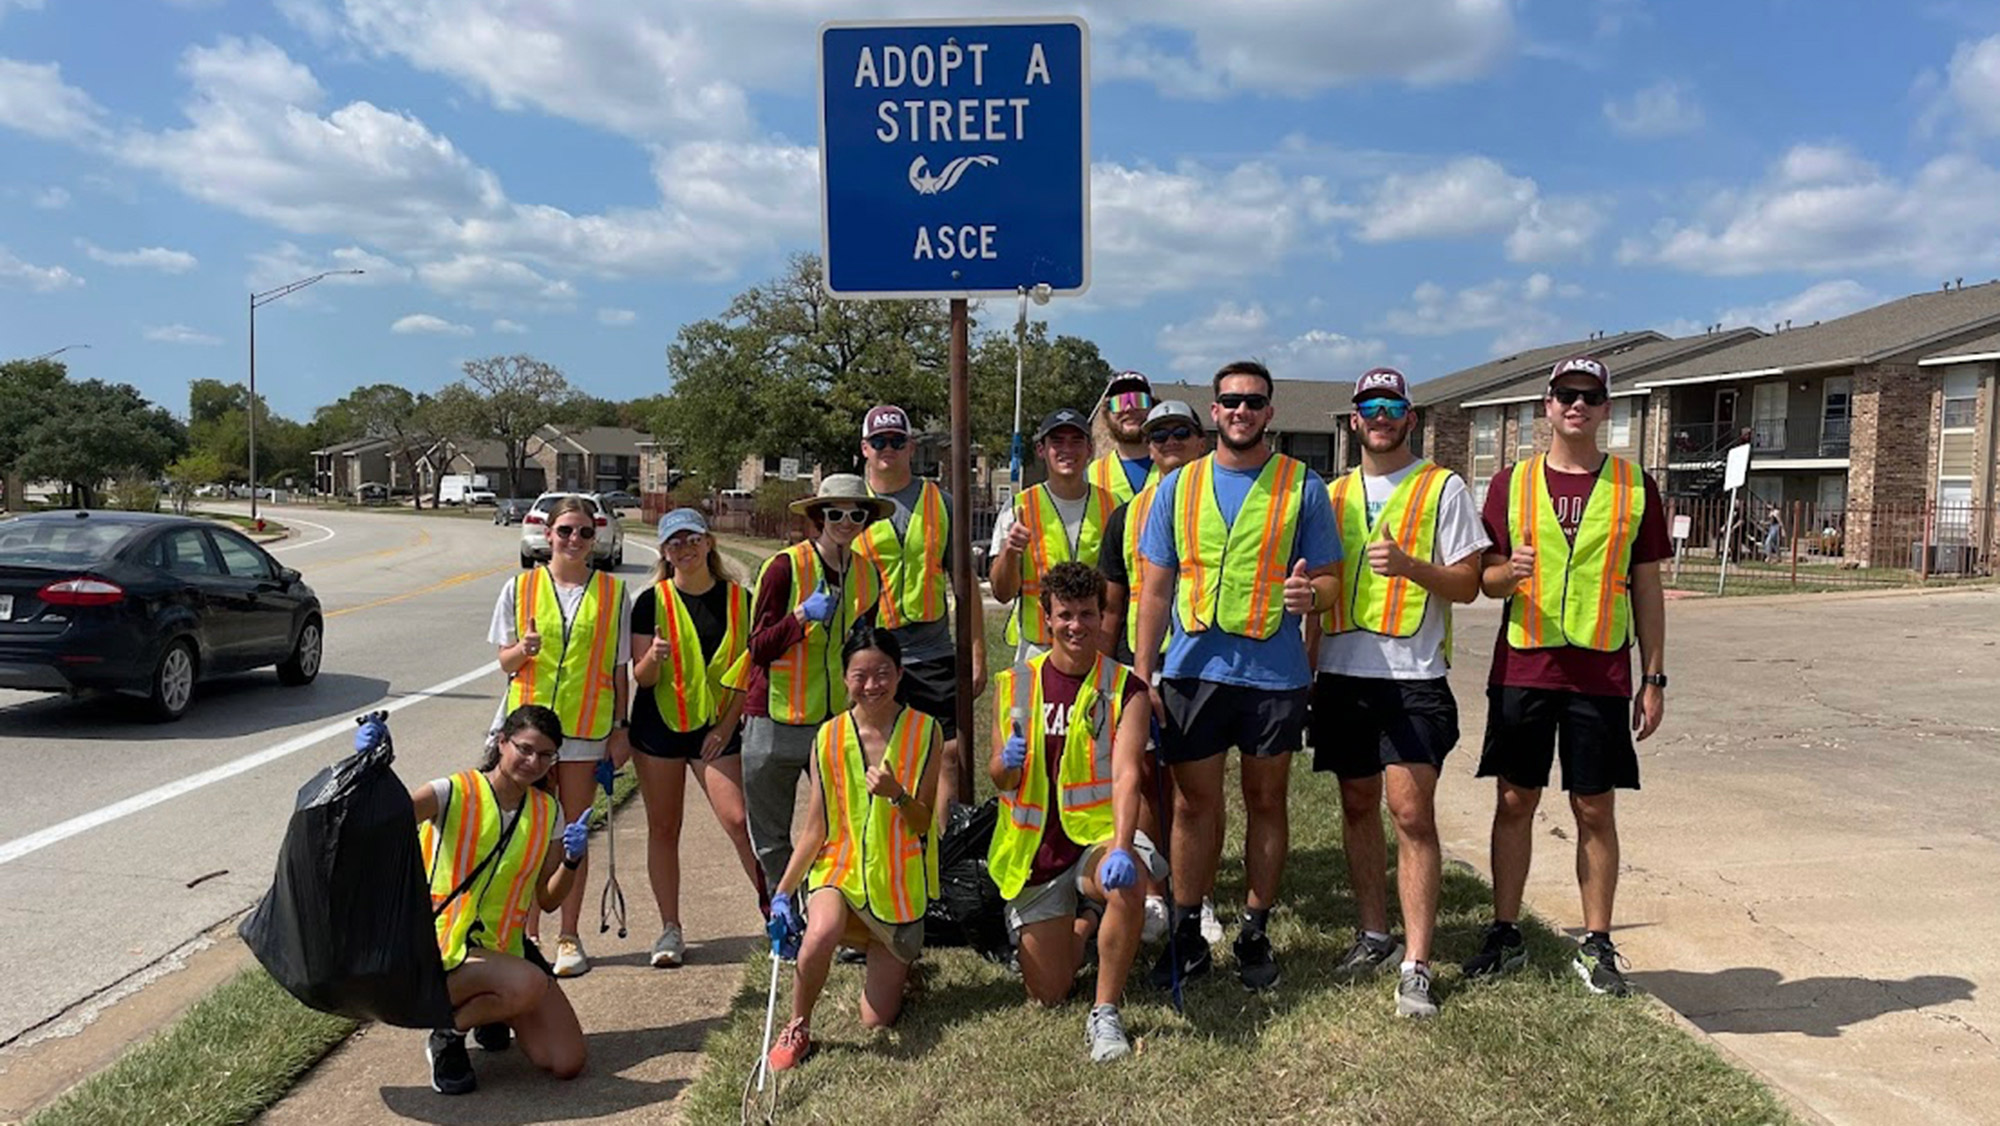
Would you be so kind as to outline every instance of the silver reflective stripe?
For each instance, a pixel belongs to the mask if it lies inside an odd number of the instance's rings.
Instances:
[[[1113,783],[1107,782],[1093,783],[1066,788],[1064,798],[1065,808],[1073,809],[1086,807],[1110,800],[1113,794]]]
[[[1012,822],[1019,827],[1039,831],[1045,826],[1045,812],[1039,808],[1025,806],[1015,802],[1008,803]]]

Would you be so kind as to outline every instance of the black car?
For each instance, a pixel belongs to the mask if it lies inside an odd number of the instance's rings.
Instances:
[[[186,711],[198,680],[274,665],[281,684],[308,685],[318,674],[322,657],[323,619],[319,600],[296,571],[282,566],[261,548],[233,529],[203,520],[146,513],[67,511],[30,514],[0,523],[0,688],[54,691],[106,689],[144,696],[155,719],[174,720]]]

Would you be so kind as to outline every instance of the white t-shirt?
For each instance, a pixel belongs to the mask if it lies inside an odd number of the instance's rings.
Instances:
[[[1448,667],[1443,649],[1448,601],[1432,592],[1417,632],[1409,638],[1390,638],[1358,630],[1323,638],[1317,666],[1320,672],[1373,679],[1426,680],[1447,676]],[[1436,562],[1447,566],[1482,552],[1491,542],[1468,488],[1457,475],[1448,477],[1442,489],[1434,549]],[[1368,518],[1372,523],[1399,484],[1424,462],[1419,461],[1386,476],[1363,476]],[[1367,566],[1364,555],[1350,564]]]
[[[512,645],[519,639],[516,630],[515,582],[511,578],[502,585],[489,630],[489,642],[496,646]],[[615,668],[624,668],[631,660],[631,644],[628,600],[620,598],[613,623],[616,639]],[[555,580],[551,574],[565,628],[574,620],[591,579],[580,585],[569,586]],[[560,754],[560,761],[593,761],[603,755],[606,740],[588,740],[572,737],[564,740]],[[506,696],[503,691],[490,729],[498,730],[506,715]],[[560,642],[544,636],[544,646]]]
[[[1063,525],[1071,556],[1075,555],[1091,494],[1086,490],[1083,495],[1071,501],[1056,495],[1052,490],[1045,490]],[[998,513],[990,546],[989,559],[997,558],[1005,548],[1009,532],[1015,522],[1013,505],[1009,506]],[[1019,664],[1048,650],[1050,646],[1034,644],[1024,637],[1017,645],[1015,663]]]

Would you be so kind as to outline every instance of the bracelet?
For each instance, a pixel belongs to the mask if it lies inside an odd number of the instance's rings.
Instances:
[[[572,858],[566,855],[561,862],[562,866],[566,869],[573,871],[577,870],[580,865],[583,858],[579,857]]]
[[[906,791],[904,791],[894,798],[890,799],[892,806],[901,809],[912,802],[914,798]]]

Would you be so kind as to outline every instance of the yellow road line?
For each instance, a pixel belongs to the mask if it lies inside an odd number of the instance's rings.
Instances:
[[[519,569],[513,563],[481,571],[466,572],[425,587],[325,613],[324,617],[329,619],[368,609],[399,602],[507,571]]]
[[[309,565],[312,571],[422,548],[429,545],[431,538],[427,530],[419,529],[418,538],[412,542],[333,560],[313,562]]]

